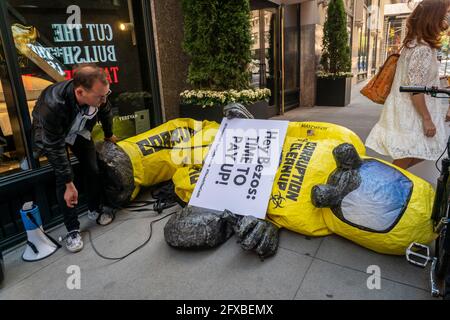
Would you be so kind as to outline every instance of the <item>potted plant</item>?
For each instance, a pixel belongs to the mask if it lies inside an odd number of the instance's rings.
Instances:
[[[344,106],[348,105],[350,101],[352,72],[351,74],[351,56],[347,28],[346,15],[343,0],[330,0],[327,11],[327,17],[324,26],[324,31],[322,53],[320,64],[320,68],[317,75],[316,105],[323,106]]]
[[[180,116],[201,120],[208,119],[221,122],[223,106],[231,102],[243,103],[256,118],[267,118],[268,99],[271,91],[267,89],[249,89],[249,82],[250,75],[248,69],[251,59],[250,48],[252,42],[250,28],[250,9],[249,0],[238,1],[226,0],[212,0],[208,1],[188,0],[182,0],[184,19],[184,37],[183,48],[190,58],[187,82],[192,88],[181,93]]]
[[[237,102],[243,104],[256,119],[267,119],[268,100],[270,96],[270,89],[255,89],[237,90],[231,89],[224,91],[202,90],[185,90],[180,95],[181,99],[180,112],[181,117],[188,117],[199,120],[211,120],[220,122],[223,117],[223,106],[233,102]]]

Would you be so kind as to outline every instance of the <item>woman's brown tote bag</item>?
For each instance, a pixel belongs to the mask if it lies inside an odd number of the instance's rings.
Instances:
[[[391,90],[392,83],[395,75],[397,64],[400,54],[398,53],[394,53],[389,56],[377,74],[362,88],[360,92],[365,96],[376,103],[383,105]]]

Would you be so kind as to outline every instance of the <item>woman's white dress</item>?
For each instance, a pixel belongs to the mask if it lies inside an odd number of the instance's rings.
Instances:
[[[439,63],[437,59],[437,51],[426,44],[411,42],[412,49],[405,46],[397,63],[397,68],[390,94],[386,99],[380,119],[371,131],[366,141],[366,146],[381,154],[390,156],[394,159],[409,158],[416,158],[430,160],[437,160],[445,149],[447,140],[445,125],[445,118],[448,108],[448,99],[437,99],[425,94],[425,99],[429,112],[436,127],[436,136],[427,138],[424,134],[422,118],[413,105],[410,93],[400,93],[398,88],[402,85],[440,86],[439,75]]]

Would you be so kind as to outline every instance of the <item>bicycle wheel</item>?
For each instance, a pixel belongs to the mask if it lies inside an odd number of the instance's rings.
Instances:
[[[450,300],[450,275],[447,275],[446,279],[444,283],[443,299],[446,300]]]
[[[435,242],[435,250],[437,250],[438,251],[434,254],[437,258],[436,273],[437,277],[442,279],[446,276],[449,270],[450,252],[449,254],[448,248],[445,248],[446,237],[448,236],[446,230],[447,232],[447,226],[444,226]]]

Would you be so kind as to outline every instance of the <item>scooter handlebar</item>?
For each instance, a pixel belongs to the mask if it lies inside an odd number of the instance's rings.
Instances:
[[[429,93],[431,90],[431,88],[427,88],[426,86],[400,86],[400,92],[415,93]]]
[[[450,90],[445,88],[440,88],[433,86],[429,87],[423,86],[400,86],[399,92],[410,93],[421,93],[433,96],[434,98],[438,94],[445,94],[449,96],[450,96]]]

